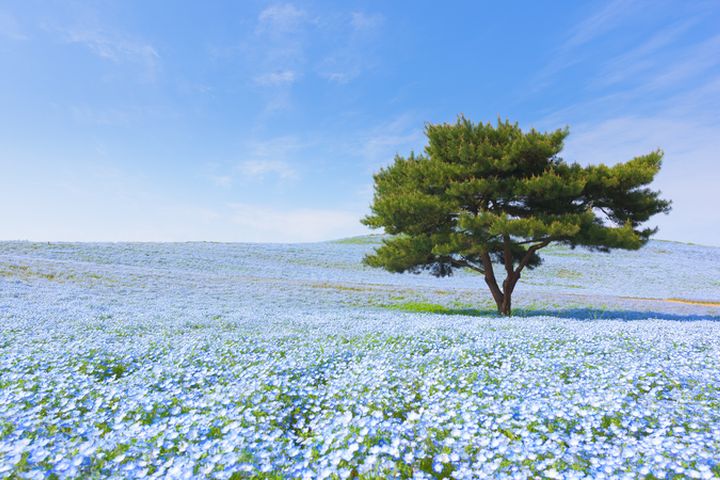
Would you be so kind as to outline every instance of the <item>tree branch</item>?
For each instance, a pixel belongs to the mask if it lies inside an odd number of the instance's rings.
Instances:
[[[540,242],[557,240],[556,238],[550,237],[542,237],[544,238],[525,240],[527,241],[520,241],[515,243],[519,245],[520,245],[532,243],[536,242]]]
[[[485,252],[481,256],[483,264],[486,284],[488,285],[495,300],[499,307],[502,302],[504,297],[498,285],[495,277],[491,259],[489,253]]]
[[[450,262],[452,266],[457,267],[468,268],[483,274],[485,273],[481,267],[474,263],[464,258],[460,259],[451,259]]]
[[[519,275],[524,268],[528,263],[535,252],[540,249],[548,245],[552,240],[545,240],[529,248],[522,260],[520,262],[515,272],[516,275]]]
[[[464,263],[466,267],[476,271],[483,274],[485,273],[485,270],[479,265],[474,262],[472,262],[466,258],[464,258],[460,261],[464,262]]]
[[[509,234],[504,234],[503,237],[504,259],[504,264],[508,277],[512,277],[513,273],[513,261],[512,254],[510,246],[510,242],[511,240]]]

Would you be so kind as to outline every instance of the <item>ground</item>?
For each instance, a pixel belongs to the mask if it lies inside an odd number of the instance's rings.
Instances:
[[[373,237],[304,245],[260,245],[205,243],[157,244],[75,244],[0,242],[0,476],[29,478],[148,477],[280,478],[360,477],[365,478],[621,478],[712,478],[720,473],[720,249],[655,241],[638,252],[595,253],[558,248],[548,250],[545,265],[523,277],[514,297],[517,317],[497,318],[481,277],[462,273],[444,280],[422,275],[395,275],[363,267],[359,261],[379,240]]]

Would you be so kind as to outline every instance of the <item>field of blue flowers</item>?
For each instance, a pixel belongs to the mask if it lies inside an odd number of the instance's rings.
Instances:
[[[394,275],[363,267],[359,262],[377,239],[363,238],[305,245],[197,244],[56,244],[21,242],[0,242],[0,478],[223,478],[720,478],[720,305],[720,249],[655,241],[640,251],[605,254],[559,248],[549,249],[544,266],[524,276],[516,292],[516,317],[505,319],[496,317],[482,278],[468,273],[441,280],[425,275]]]

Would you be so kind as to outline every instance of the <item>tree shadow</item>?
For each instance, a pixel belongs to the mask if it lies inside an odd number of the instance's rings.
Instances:
[[[512,317],[530,317],[545,316],[559,318],[582,320],[628,320],[626,321],[653,319],[679,321],[720,321],[720,315],[704,314],[682,314],[665,312],[633,310],[608,309],[585,307],[551,309],[547,308],[521,308],[513,309]],[[442,307],[423,310],[398,308],[398,310],[413,311],[417,313],[430,313],[444,315],[453,315],[502,318],[495,309],[458,308]]]
[[[665,312],[650,311],[591,308],[585,308],[545,309],[519,309],[518,316],[524,317],[537,316],[549,316],[561,318],[584,320],[590,320],[617,319],[630,321],[651,319],[681,321],[720,321],[720,315],[702,314],[684,314]]]

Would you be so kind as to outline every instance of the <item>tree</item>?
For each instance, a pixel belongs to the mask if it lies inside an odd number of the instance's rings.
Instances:
[[[534,131],[524,132],[515,124],[498,120],[497,125],[474,123],[460,116],[455,124],[427,124],[424,130],[428,141],[424,155],[396,156],[394,163],[374,174],[375,190],[371,213],[361,221],[372,228],[384,228],[392,237],[364,259],[365,264],[395,272],[419,272],[425,270],[438,277],[451,275],[458,267],[482,273],[501,315],[510,315],[512,294],[524,269],[533,269],[542,263],[538,252],[553,242],[607,252],[613,249],[639,249],[658,230],[639,226],[655,214],[670,211],[670,201],[660,198],[660,193],[646,187],[660,170],[663,153],[658,150],[612,166],[568,163],[558,156],[568,133],[567,128],[545,133]],[[503,268],[505,277],[500,285],[496,279],[494,263]]]

